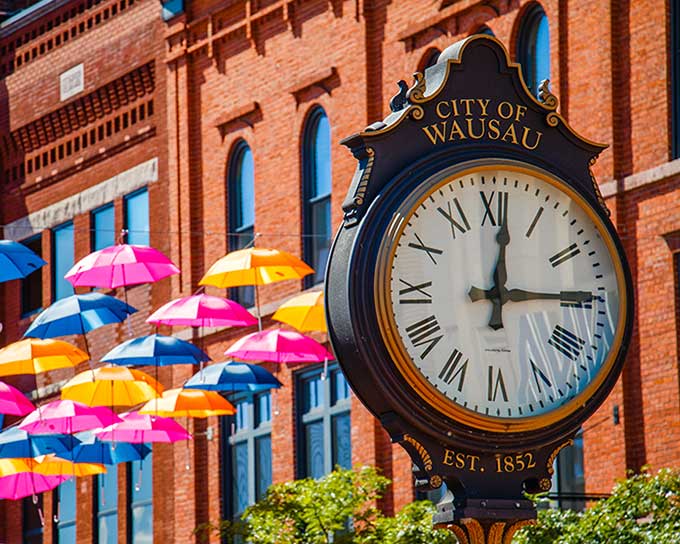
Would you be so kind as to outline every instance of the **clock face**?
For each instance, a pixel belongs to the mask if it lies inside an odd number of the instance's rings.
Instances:
[[[606,377],[618,350],[623,323],[621,266],[614,245],[604,225],[586,202],[564,185],[539,172],[509,165],[479,167],[423,184],[428,188],[405,200],[392,223],[394,235],[384,247],[378,271],[378,289],[388,294],[376,297],[382,315],[381,330],[398,368],[423,399],[455,418],[489,430],[526,430],[542,426],[575,411]]]

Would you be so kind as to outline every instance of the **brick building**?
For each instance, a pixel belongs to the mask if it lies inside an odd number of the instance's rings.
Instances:
[[[104,327],[88,336],[94,360],[123,339],[152,332],[144,318],[168,299],[192,293],[208,267],[223,254],[251,242],[301,255],[320,272],[304,282],[283,282],[260,289],[266,327],[275,306],[302,289],[319,289],[331,231],[341,220],[341,207],[356,161],[337,141],[384,117],[398,81],[436,61],[439,52],[454,42],[478,31],[496,35],[522,65],[529,88],[549,75],[562,113],[582,136],[610,144],[593,168],[627,251],[636,285],[637,320],[623,377],[601,409],[584,425],[575,447],[561,455],[556,490],[604,494],[626,470],[677,465],[680,461],[677,285],[680,237],[680,1],[575,2],[507,0],[228,0],[169,0],[43,0],[37,3],[5,1],[1,7],[8,16],[0,26],[0,171],[3,189],[0,216],[4,238],[23,240],[51,263],[25,281],[0,284],[2,346],[19,338],[37,311],[71,291],[58,275],[91,250],[111,244],[126,227],[130,243],[149,243],[174,259],[182,274],[127,290],[130,303],[140,310],[128,325]],[[197,524],[237,514],[272,482],[325,473],[334,464],[377,464],[394,483],[381,506],[390,513],[414,498],[410,461],[352,395],[333,364],[322,381],[323,368],[292,364],[277,371],[284,387],[267,395],[235,397],[240,415],[232,421],[196,420],[188,424],[196,439],[188,445],[153,445],[152,462],[119,466],[104,478],[83,478],[41,497],[44,528],[30,499],[0,504],[0,542],[189,542]],[[200,343],[216,361],[243,330],[173,331]],[[12,382],[47,399],[71,373],[52,372],[33,381],[19,376]],[[159,378],[166,387],[181,385],[194,369],[180,366],[162,368]],[[251,303],[253,292],[242,288],[229,295]]]

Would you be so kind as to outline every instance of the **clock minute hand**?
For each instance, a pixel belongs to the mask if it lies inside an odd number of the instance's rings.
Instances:
[[[562,291],[559,293],[544,293],[528,291],[520,289],[512,289],[507,291],[508,299],[514,302],[519,302],[533,300],[560,300],[565,302],[582,303],[592,301],[593,297],[592,292],[582,291]]]
[[[490,299],[492,302],[492,313],[489,322],[489,327],[495,330],[503,329],[502,312],[502,306],[509,300],[505,286],[507,281],[506,252],[506,248],[510,241],[507,223],[507,212],[503,218],[503,223],[496,237],[499,247],[499,253],[496,265],[493,273],[494,287],[490,290],[494,296]]]

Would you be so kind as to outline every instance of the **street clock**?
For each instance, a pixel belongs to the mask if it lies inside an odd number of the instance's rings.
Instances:
[[[391,102],[390,116],[343,141],[359,162],[344,208],[345,217],[333,244],[326,280],[327,317],[332,347],[355,393],[415,460],[417,481],[426,489],[446,483],[454,497],[440,506],[439,521],[468,517],[504,519],[531,518],[535,512],[522,493],[548,490],[556,456],[607,396],[621,372],[633,316],[631,280],[624,252],[589,168],[604,147],[578,136],[557,112],[557,99],[544,83],[536,100],[523,83],[519,66],[510,62],[505,48],[493,37],[478,35],[453,45],[409,88],[404,84]]]

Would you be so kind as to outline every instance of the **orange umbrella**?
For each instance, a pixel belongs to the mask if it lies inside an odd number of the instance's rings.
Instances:
[[[62,368],[72,367],[89,359],[86,353],[71,344],[60,340],[28,338],[8,345],[0,350],[0,376],[27,374],[34,375],[39,373]]]
[[[195,389],[172,389],[164,392],[160,398],[148,401],[139,411],[140,414],[150,414],[165,417],[203,417],[235,414],[236,410],[232,404],[214,391]]]
[[[126,367],[112,366],[106,366],[84,371],[75,376],[62,387],[61,399],[81,402],[90,406],[134,406],[158,397],[163,391],[162,385],[149,375],[139,370]]]
[[[272,317],[273,319],[290,325],[302,332],[314,331],[327,332],[324,307],[324,295],[322,291],[315,291],[313,292],[306,292],[294,297],[283,304],[279,308]]]
[[[0,459],[0,477],[3,477],[18,473],[29,472],[51,476],[56,475],[79,476],[87,476],[106,472],[104,465],[91,463],[74,463],[70,461],[58,458],[52,454],[40,456],[35,458],[24,458]]]

